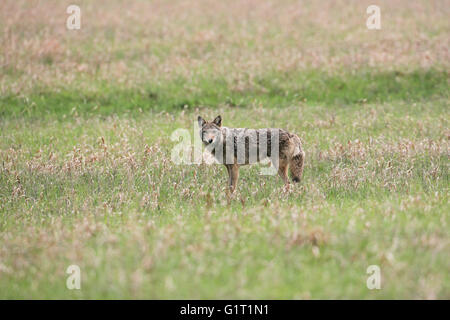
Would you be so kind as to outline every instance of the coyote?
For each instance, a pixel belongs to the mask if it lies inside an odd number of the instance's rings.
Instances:
[[[198,115],[198,121],[201,140],[218,162],[226,166],[229,178],[228,182],[231,193],[235,190],[239,174],[239,166],[245,165],[269,159],[272,165],[278,168],[278,173],[283,180],[286,186],[290,184],[287,174],[288,166],[293,182],[299,182],[302,176],[305,156],[299,137],[284,130],[271,128],[261,129],[233,128],[222,127],[222,119],[219,114],[212,122],[208,122]]]

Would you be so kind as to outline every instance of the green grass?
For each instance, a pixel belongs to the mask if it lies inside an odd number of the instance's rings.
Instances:
[[[113,84],[100,84],[90,93],[69,88],[37,90],[25,97],[5,96],[1,98],[0,191],[0,298],[364,298],[450,298],[449,237],[448,73],[418,70],[410,73],[378,73],[374,70],[335,76],[316,71],[288,74],[269,74],[254,81],[254,86],[243,92],[234,92],[224,81],[203,79],[194,84],[200,88],[195,94],[185,90],[183,79],[135,90],[116,90]],[[301,135],[307,156],[304,180],[287,192],[283,190],[281,178],[259,175],[259,166],[242,168],[237,193],[232,199],[227,199],[225,169],[219,166],[175,165],[170,160],[170,153],[176,142],[170,140],[171,133],[179,127],[191,130],[198,113],[210,120],[220,112],[225,126],[282,127]],[[81,267],[81,290],[67,290],[65,269],[73,263]],[[380,265],[382,278],[382,290],[369,290],[366,286],[368,265]]]
[[[113,81],[107,82],[90,81],[89,90],[77,83],[70,86],[35,88],[32,92],[25,95],[8,94],[0,98],[0,117],[25,117],[40,118],[49,116],[70,117],[75,113],[88,116],[100,114],[107,115],[126,112],[135,115],[147,110],[176,112],[180,110],[211,106],[249,107],[253,105],[263,104],[267,108],[280,108],[296,105],[300,102],[309,105],[331,105],[341,107],[356,104],[391,102],[398,100],[410,102],[438,97],[448,98],[448,72],[436,70],[417,70],[410,72],[375,72],[370,69],[353,74],[342,72],[331,74],[318,70],[290,72],[268,72],[247,83],[244,89],[239,90],[222,78],[216,78],[212,75],[199,77],[194,80],[181,78],[162,82],[149,83],[141,87],[124,89]]]

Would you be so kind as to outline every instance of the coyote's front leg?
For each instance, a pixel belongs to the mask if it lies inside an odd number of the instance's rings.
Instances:
[[[233,193],[235,190],[237,182],[239,175],[239,165],[235,164],[226,165],[226,166],[229,177],[228,182],[231,193]]]

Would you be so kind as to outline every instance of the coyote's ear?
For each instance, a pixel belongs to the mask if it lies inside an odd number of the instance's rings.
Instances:
[[[220,127],[221,125],[221,123],[222,119],[220,115],[216,117],[213,121],[213,123]]]
[[[203,127],[203,125],[207,122],[200,116],[198,116],[198,121],[199,127]]]

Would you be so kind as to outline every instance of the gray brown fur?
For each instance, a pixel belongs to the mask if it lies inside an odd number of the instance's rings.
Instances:
[[[286,185],[290,183],[287,175],[288,167],[293,182],[300,182],[303,172],[305,154],[299,137],[282,129],[275,129],[271,128],[261,129],[233,128],[222,127],[222,121],[221,116],[216,117],[212,122],[206,122],[203,118],[199,116],[198,121],[200,128],[200,134],[202,141],[219,162],[226,166],[229,177],[229,187],[232,192],[235,190],[239,174],[239,166],[250,164],[268,158],[274,163],[278,162],[278,173]],[[276,141],[273,137],[278,133],[278,158],[276,154],[272,155],[272,144]],[[245,150],[240,159],[238,156],[238,150]],[[219,142],[222,142],[222,152],[219,151],[220,146]],[[229,145],[231,141],[233,145],[232,149]],[[249,155],[252,151],[253,158]],[[226,154],[230,150],[232,154]],[[249,136],[253,137],[252,141]]]

